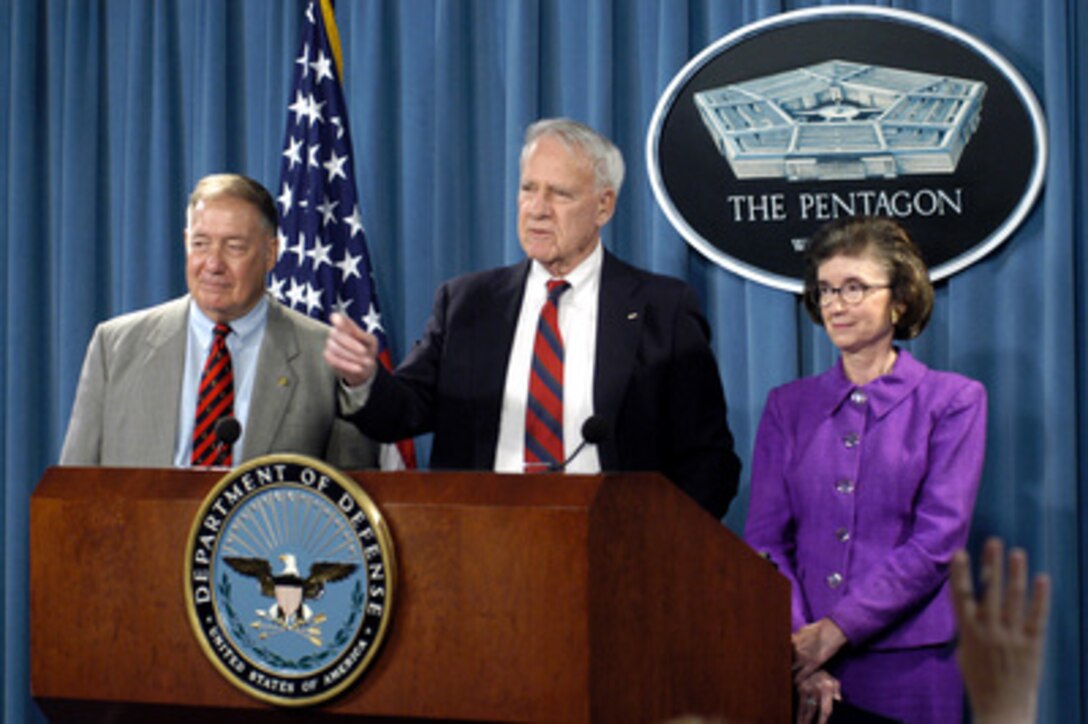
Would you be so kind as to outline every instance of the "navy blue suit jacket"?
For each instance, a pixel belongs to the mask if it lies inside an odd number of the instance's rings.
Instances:
[[[593,400],[595,413],[609,420],[611,433],[598,447],[602,468],[607,471],[660,471],[712,514],[721,518],[736,492],[740,467],[726,419],[726,406],[717,366],[709,345],[709,329],[693,290],[682,281],[636,269],[605,251],[601,275]],[[379,370],[367,403],[353,419],[370,437],[388,442],[433,431],[432,468],[488,470],[493,468],[506,372],[530,261],[512,266],[468,274],[446,282],[437,290],[433,311],[423,336],[393,374]]]

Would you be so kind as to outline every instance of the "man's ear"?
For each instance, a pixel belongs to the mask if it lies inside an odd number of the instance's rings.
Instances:
[[[603,227],[607,224],[614,214],[617,197],[614,189],[608,188],[601,192],[598,199],[597,223],[599,228]]]
[[[271,272],[275,266],[279,256],[278,252],[279,240],[278,233],[273,233],[267,241],[266,254],[267,252],[266,267],[266,272]]]

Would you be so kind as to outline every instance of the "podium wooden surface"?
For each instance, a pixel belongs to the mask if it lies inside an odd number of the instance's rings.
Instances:
[[[787,582],[724,527],[657,474],[503,476],[489,473],[367,472],[351,473],[388,518],[398,561],[397,597],[391,628],[376,662],[347,693],[314,709],[286,712],[247,696],[223,678],[204,655],[192,631],[184,604],[184,554],[194,514],[223,471],[55,467],[47,471],[31,498],[31,691],[51,719],[133,721],[154,715],[158,720],[305,721],[368,718],[492,721],[626,722],[659,721],[685,714],[724,718],[731,722],[788,722],[790,715],[789,597]]]

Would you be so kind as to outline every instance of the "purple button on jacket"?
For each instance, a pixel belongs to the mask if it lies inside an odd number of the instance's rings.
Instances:
[[[750,505],[745,530],[746,541],[756,550],[768,552],[791,584],[793,629],[827,616],[836,622],[853,645],[877,649],[906,648],[950,641],[954,634],[954,618],[948,591],[948,565],[954,551],[965,546],[983,464],[986,426],[986,394],[982,384],[956,374],[931,370],[901,350],[892,372],[858,388],[845,377],[841,360],[830,371],[778,387],[769,394],[758,432],[752,466]]]

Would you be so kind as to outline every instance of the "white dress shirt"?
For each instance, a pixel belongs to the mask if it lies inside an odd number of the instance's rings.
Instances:
[[[563,429],[565,454],[568,458],[582,440],[581,428],[585,420],[593,414],[593,392],[600,280],[604,249],[599,241],[594,251],[564,278],[572,286],[559,297],[558,315],[560,332],[564,342]],[[523,472],[526,409],[533,348],[541,309],[547,298],[546,284],[552,277],[542,265],[534,260],[528,275],[507,370],[494,467],[497,472]],[[601,471],[596,445],[587,445],[565,470],[572,473],[593,473]]]

